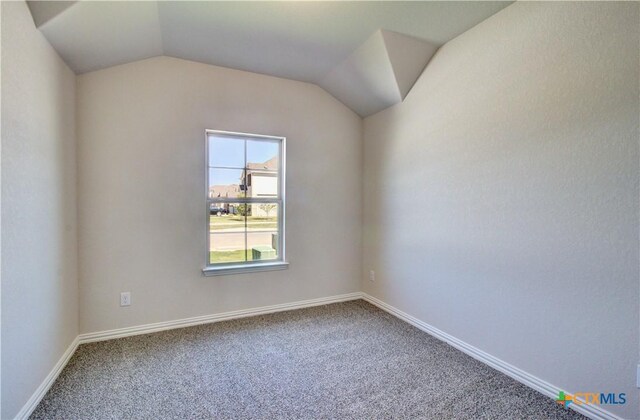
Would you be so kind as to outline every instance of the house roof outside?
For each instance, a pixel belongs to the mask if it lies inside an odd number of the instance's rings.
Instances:
[[[275,156],[274,157],[264,162],[260,163],[254,163],[248,162],[247,165],[247,169],[254,171],[261,170],[270,170],[274,171],[278,170],[278,158],[279,157]]]
[[[234,184],[230,185],[214,185],[209,187],[209,197],[212,198],[222,197],[223,198],[235,198],[239,196],[240,192],[240,188],[239,184]]]
[[[224,198],[234,198],[239,197],[241,192],[240,183],[244,177],[244,173],[238,184],[214,185],[209,187],[209,198],[215,198],[219,197]],[[247,162],[247,174],[264,171],[278,171],[278,157],[274,155],[274,157],[264,162]]]

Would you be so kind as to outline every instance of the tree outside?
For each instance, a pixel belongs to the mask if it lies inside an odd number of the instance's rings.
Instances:
[[[271,217],[270,216],[271,211],[273,211],[277,206],[276,204],[272,203],[264,203],[259,206],[261,210],[265,212],[267,218]]]

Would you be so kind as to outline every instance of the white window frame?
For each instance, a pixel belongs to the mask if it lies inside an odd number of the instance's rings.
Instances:
[[[278,270],[287,269],[289,264],[286,260],[285,229],[286,199],[285,195],[286,189],[286,137],[265,135],[207,129],[205,133],[205,174],[206,242],[206,253],[205,266],[202,271],[204,275],[210,276],[262,271]],[[244,139],[272,141],[279,143],[278,176],[278,198],[265,198],[243,197],[227,198],[217,197],[213,199],[209,197],[209,188],[210,184],[209,175],[209,138],[212,134],[218,137],[226,137],[239,140]],[[261,262],[252,261],[210,264],[210,242],[211,238],[210,231],[210,203],[245,203],[276,202],[278,206],[278,259]],[[245,166],[246,164],[246,146],[245,148]]]

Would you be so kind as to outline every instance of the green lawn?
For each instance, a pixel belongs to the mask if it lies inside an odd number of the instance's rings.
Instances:
[[[230,251],[210,251],[210,263],[213,264],[218,263],[241,262],[245,262],[245,254],[244,250],[232,250]],[[252,251],[248,249],[247,256],[247,261],[252,261]]]
[[[235,262],[240,262],[245,261],[245,250],[233,250],[229,251],[210,251],[210,263],[212,264],[216,263]],[[247,260],[252,260],[252,253],[250,250],[247,254]]]
[[[244,227],[245,221],[244,216],[232,215],[224,215],[222,216],[210,216],[210,231],[215,231],[240,228]],[[276,230],[278,227],[277,217],[253,217],[249,216],[247,219],[247,225],[248,229],[272,229]]]

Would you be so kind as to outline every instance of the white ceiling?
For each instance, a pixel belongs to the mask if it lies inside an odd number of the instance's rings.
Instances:
[[[170,1],[163,2],[147,1],[58,2],[32,1],[28,3],[36,24],[62,57],[77,74],[160,55],[164,55],[318,84],[330,90],[332,85],[347,85],[347,81],[328,83],[327,79],[335,79],[336,70],[346,62],[355,60],[356,50],[371,40],[381,28],[388,56],[402,65],[403,69],[395,69],[397,90],[407,91],[407,77],[398,77],[402,72],[411,75],[417,70],[408,67],[420,65],[425,58],[410,59],[410,55],[418,51],[433,50],[505,7],[512,2],[410,2],[390,1],[372,2],[286,1],[264,2],[242,1],[214,2]],[[350,104],[350,94],[337,97],[362,115],[379,110],[382,105],[363,108],[359,105],[367,95],[357,91],[362,97]],[[423,42],[423,48],[417,48],[413,37]],[[392,33],[404,34],[410,38],[399,38]]]
[[[352,109],[362,116],[368,116],[402,101],[421,73],[430,59],[438,48],[431,43],[386,30],[377,31],[343,61],[332,69],[318,84]]]

